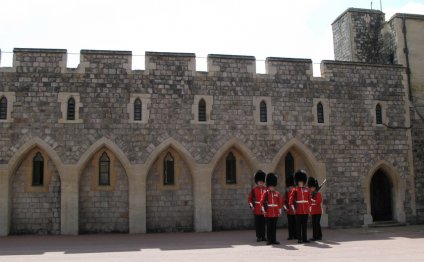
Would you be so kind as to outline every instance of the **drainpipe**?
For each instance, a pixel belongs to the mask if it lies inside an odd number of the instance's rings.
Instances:
[[[404,52],[406,60],[406,71],[407,77],[408,89],[409,101],[413,101],[411,85],[411,73],[409,57],[409,52],[407,40],[407,37],[406,20],[404,13],[402,17],[403,26],[402,30],[404,39]]]

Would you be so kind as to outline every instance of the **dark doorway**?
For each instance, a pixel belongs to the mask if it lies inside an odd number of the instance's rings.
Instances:
[[[372,178],[371,183],[371,210],[372,216],[374,221],[391,221],[393,217],[392,216],[392,184],[389,178],[384,171],[378,170]]]

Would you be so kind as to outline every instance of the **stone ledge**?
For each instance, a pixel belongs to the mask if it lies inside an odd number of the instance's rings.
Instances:
[[[84,49],[80,51],[80,54],[96,54],[113,55],[132,55],[132,51],[123,51],[105,50],[90,50]]]
[[[194,58],[196,57],[195,53],[182,53],[164,52],[158,52],[146,51],[145,54],[146,58],[148,56],[161,56],[178,57],[187,57]]]
[[[256,58],[253,56],[248,56],[236,55],[232,55],[214,54],[210,54],[206,57],[209,59],[230,59],[247,60],[251,60],[256,61]]]
[[[389,22],[396,18],[402,18],[411,19],[424,20],[424,15],[416,14],[400,13],[395,13],[389,20]]]
[[[289,58],[271,57],[267,57],[266,60],[266,62],[290,62],[307,63],[312,63],[312,61],[311,59],[293,58]]]
[[[323,60],[321,63],[325,65],[329,64],[344,65],[359,66],[372,67],[391,68],[406,68],[402,65],[398,64],[376,64],[360,62],[347,61],[333,60]]]
[[[31,48],[14,48],[13,51],[13,53],[67,53],[67,49],[49,49]]]

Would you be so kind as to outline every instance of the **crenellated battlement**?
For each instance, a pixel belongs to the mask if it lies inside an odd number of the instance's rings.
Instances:
[[[13,54],[13,66],[10,68],[0,67],[0,72],[35,73],[75,73],[106,74],[130,74],[134,72],[132,69],[132,51],[97,50],[81,50],[80,55],[80,62],[77,68],[67,68],[67,49],[43,49],[15,48]],[[167,76],[196,76],[198,73],[203,75],[204,72],[196,72],[196,55],[192,53],[146,52],[145,55],[145,67],[144,74],[148,75]],[[256,66],[256,58],[252,56],[210,54],[207,57],[207,74],[210,76],[239,77],[237,76],[249,77],[253,77],[257,75]],[[284,80],[303,80],[318,79],[313,77],[312,59],[267,57],[265,62],[266,70],[264,74]],[[395,65],[381,65],[375,64],[355,63],[344,61],[322,61],[321,66],[321,73],[323,80],[333,76],[333,71],[343,67],[394,67],[400,67]]]

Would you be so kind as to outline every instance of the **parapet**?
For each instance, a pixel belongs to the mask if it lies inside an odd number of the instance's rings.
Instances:
[[[194,53],[178,53],[156,52],[145,52],[145,67],[148,74],[161,75],[172,75],[176,74],[179,75],[183,74],[194,75],[196,71],[196,57]]]
[[[81,50],[80,57],[80,62],[79,69],[84,69],[84,73],[96,73],[113,74],[122,73],[127,70],[131,70],[132,66],[132,51],[119,51],[97,50]]]
[[[224,73],[245,74],[256,74],[256,60],[254,56],[246,56],[226,55],[210,54],[207,59],[208,73]]]
[[[14,68],[16,68],[16,72],[35,73],[58,73],[62,72],[62,69],[66,68],[67,50],[63,49],[40,49],[20,48],[16,48],[12,51],[14,52],[13,63]]]
[[[268,57],[266,60],[266,74],[273,75],[277,75],[283,78],[285,77],[287,78],[292,77],[296,75],[303,76],[309,78],[313,76],[312,59],[306,59],[284,58]]]

